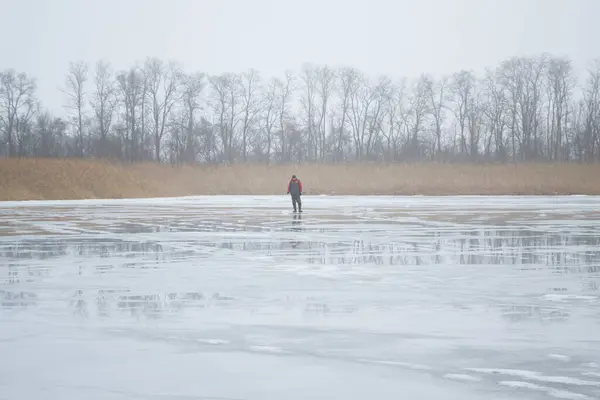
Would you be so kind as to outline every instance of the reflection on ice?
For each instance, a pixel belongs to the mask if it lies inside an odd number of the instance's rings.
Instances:
[[[91,376],[103,376],[102,386],[88,389],[84,397],[109,398],[108,393],[133,393],[122,398],[149,397],[161,392],[199,397],[262,398],[362,398],[356,386],[352,392],[333,382],[319,387],[326,369],[334,379],[366,385],[377,398],[398,398],[413,390],[424,398],[478,398],[483,391],[486,398],[597,398],[600,385],[600,343],[597,338],[600,298],[600,201],[586,197],[546,198],[442,198],[322,197],[305,199],[305,214],[291,214],[287,198],[226,197],[108,201],[6,203],[0,206],[0,353],[20,363],[0,362],[0,391],[18,398],[35,398],[51,392],[58,398],[80,398],[84,382],[71,380],[66,372],[92,368]],[[169,377],[170,385],[156,375],[150,384],[136,382],[124,364],[142,367],[156,363],[183,375]],[[42,348],[82,355],[64,358],[61,371],[51,369],[56,361]],[[203,370],[203,387],[197,387],[197,376],[182,371],[186,362],[186,371],[208,363],[214,367]],[[255,366],[241,375],[230,364]],[[265,382],[272,382],[275,370],[280,383],[265,390]],[[130,376],[131,383],[123,383],[118,374]],[[305,381],[290,395],[289,386]],[[114,372],[95,370],[101,363]],[[146,360],[138,348],[154,356]],[[236,385],[222,385],[225,380],[235,380]]]
[[[512,229],[483,226],[474,231],[425,229],[418,231],[413,228],[403,231],[401,222],[393,229],[367,231],[361,228],[366,224],[360,221],[361,229],[350,235],[346,230],[336,233],[335,225],[329,224],[329,228],[314,226],[303,227],[295,217],[289,226],[270,230],[268,236],[253,237],[258,228],[241,226],[221,230],[218,225],[211,226],[190,224],[168,227],[169,233],[215,233],[215,235],[171,235],[148,236],[140,242],[115,235],[112,240],[109,234],[102,238],[87,238],[67,237],[62,239],[38,237],[18,239],[18,244],[8,240],[0,241],[0,255],[10,263],[24,264],[26,260],[48,260],[71,256],[95,258],[114,258],[118,256],[131,259],[130,266],[134,267],[140,256],[150,257],[160,263],[169,263],[173,258],[199,256],[208,248],[235,250],[252,254],[276,251],[294,260],[314,264],[371,264],[392,265],[451,264],[472,265],[482,264],[519,265],[524,269],[529,265],[542,266],[556,273],[588,272],[597,274],[600,263],[600,236],[570,232],[555,233],[521,228]],[[129,233],[143,232],[134,227]],[[219,234],[223,232],[237,233],[230,236]],[[293,236],[286,236],[285,232],[299,233]],[[291,248],[298,249],[293,252],[285,252]]]

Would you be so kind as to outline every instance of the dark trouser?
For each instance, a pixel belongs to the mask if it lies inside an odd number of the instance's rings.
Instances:
[[[301,196],[299,195],[291,195],[294,212],[295,211],[296,211],[298,205],[298,210],[301,210],[302,205],[301,202]]]

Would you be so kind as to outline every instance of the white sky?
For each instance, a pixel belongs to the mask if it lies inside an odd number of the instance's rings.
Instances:
[[[63,85],[69,61],[82,60],[94,63],[99,59],[109,61],[115,69],[126,68],[150,56],[176,60],[188,71],[200,71],[208,73],[237,72],[253,67],[265,75],[281,75],[285,69],[297,70],[304,63],[354,66],[371,75],[384,74],[413,77],[425,72],[436,74],[451,73],[462,68],[480,71],[487,66],[493,66],[509,56],[535,54],[543,52],[570,56],[581,72],[588,62],[600,55],[600,0],[261,0],[0,0],[0,69],[11,68],[31,74],[38,79],[38,93],[45,106],[60,114],[66,97],[59,90]]]

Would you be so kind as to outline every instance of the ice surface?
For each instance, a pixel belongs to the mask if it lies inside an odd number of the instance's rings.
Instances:
[[[585,196],[545,197],[462,197],[305,196],[303,214],[293,214],[287,196],[210,196],[166,199],[0,202],[0,399],[536,399],[600,399],[600,198]]]

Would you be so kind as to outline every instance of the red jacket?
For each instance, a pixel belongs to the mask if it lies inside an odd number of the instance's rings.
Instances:
[[[302,184],[300,180],[296,178],[294,178],[289,181],[287,192],[292,194],[293,195],[297,195],[302,193],[303,187],[302,189]],[[295,191],[295,186],[293,189],[292,185],[293,183],[296,184],[299,191],[299,193],[294,193]]]

